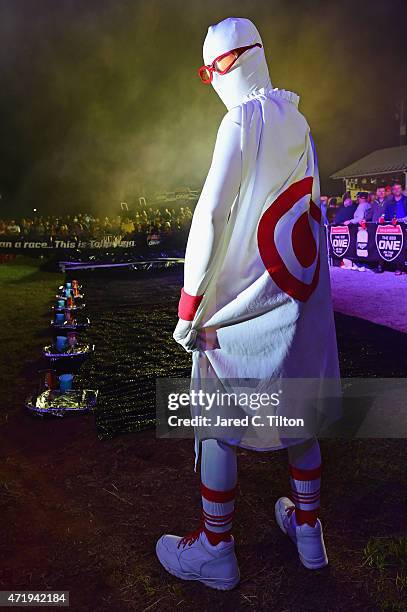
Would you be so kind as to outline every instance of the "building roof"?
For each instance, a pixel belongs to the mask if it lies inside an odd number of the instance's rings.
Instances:
[[[407,145],[382,149],[377,150],[331,175],[331,178],[336,179],[353,178],[405,171],[407,170]]]

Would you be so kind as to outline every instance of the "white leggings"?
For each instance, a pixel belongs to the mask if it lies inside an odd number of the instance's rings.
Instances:
[[[201,480],[208,488],[219,491],[225,491],[235,488],[237,481],[237,468],[236,447],[213,439],[209,439],[202,442],[201,466]],[[318,440],[314,437],[302,443],[288,447],[288,459],[290,464],[299,469],[313,469],[317,467],[321,464],[321,455]]]

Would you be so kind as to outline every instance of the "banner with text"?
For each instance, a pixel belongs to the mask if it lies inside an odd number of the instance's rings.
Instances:
[[[329,248],[331,257],[339,259],[346,258],[353,260],[371,262],[382,263],[386,262],[396,264],[404,264],[407,258],[407,230],[405,223],[394,224],[385,224],[367,223],[365,227],[358,225],[334,225],[328,226]]]

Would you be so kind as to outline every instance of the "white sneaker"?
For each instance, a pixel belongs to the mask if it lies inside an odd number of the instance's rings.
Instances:
[[[222,541],[216,546],[211,545],[204,531],[200,531],[196,536],[182,538],[174,535],[163,535],[158,541],[156,547],[156,553],[160,562],[167,571],[176,577],[186,580],[197,580],[214,589],[225,590],[233,589],[239,582],[240,574],[234,548],[234,540],[227,542]]]
[[[324,543],[322,527],[320,520],[318,518],[314,527],[307,524],[297,525],[295,517],[295,505],[288,497],[282,497],[275,503],[275,514],[277,522],[281,530],[290,537],[292,541],[296,544],[300,560],[305,567],[309,569],[319,569],[324,567],[328,564],[328,560]]]
[[[365,266],[361,266],[357,268],[359,269],[358,270],[361,272],[365,272],[366,270]]]

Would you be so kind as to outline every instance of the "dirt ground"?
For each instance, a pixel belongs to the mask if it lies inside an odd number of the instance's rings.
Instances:
[[[198,475],[194,473],[192,441],[156,440],[154,429],[100,440],[93,415],[61,420],[35,420],[21,409],[23,397],[34,385],[36,355],[24,353],[29,364],[19,367],[13,405],[3,406],[0,433],[0,590],[70,590],[71,610],[85,611],[158,610],[269,610],[278,611],[405,610],[406,576],[402,573],[407,561],[405,492],[406,488],[405,440],[325,440],[321,442],[323,457],[322,519],[330,564],[326,569],[312,573],[301,566],[293,545],[281,534],[273,518],[274,501],[288,491],[286,452],[268,453],[239,452],[240,480],[234,532],[242,577],[240,587],[224,594],[198,584],[180,581],[165,573],[153,554],[156,540],[164,532],[183,534],[196,527],[199,514]],[[384,358],[371,343],[371,328],[351,318],[338,319],[338,334],[345,371],[352,371],[352,363],[359,363],[361,342],[372,364]],[[389,363],[391,348],[386,346],[386,330],[376,329],[390,371],[399,372],[401,359],[393,352],[395,364]],[[148,280],[133,285],[146,303],[151,289]],[[168,281],[176,301],[180,278],[171,274]],[[15,347],[10,344],[9,359],[16,360]],[[47,319],[38,320],[38,335]],[[22,311],[21,332],[26,334]],[[162,289],[161,296],[168,303],[167,294]],[[3,350],[7,352],[7,343],[3,340]],[[389,343],[398,342],[392,335]],[[106,311],[110,301],[105,297]],[[61,280],[56,274],[56,287]]]

